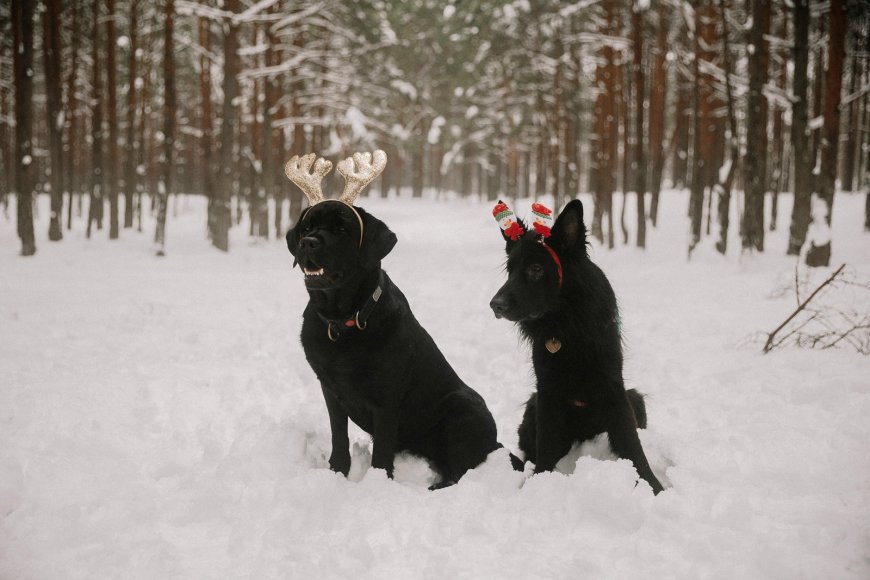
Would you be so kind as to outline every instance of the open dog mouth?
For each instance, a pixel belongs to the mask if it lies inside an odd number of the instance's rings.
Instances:
[[[341,274],[316,263],[310,259],[306,259],[300,264],[306,285],[312,288],[325,288],[330,287],[338,283],[341,278]]]

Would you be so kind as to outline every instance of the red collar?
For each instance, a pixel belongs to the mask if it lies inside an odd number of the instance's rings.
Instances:
[[[558,256],[554,250],[541,239],[540,242],[543,247],[548,251],[554,261],[556,265],[559,279],[559,284],[561,288],[563,278],[563,270],[561,262]]]

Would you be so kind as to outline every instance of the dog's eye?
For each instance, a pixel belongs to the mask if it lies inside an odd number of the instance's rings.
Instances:
[[[347,229],[345,226],[341,225],[336,225],[333,229],[334,233],[335,233],[339,235],[343,235],[347,234]]]
[[[540,279],[544,273],[544,269],[539,263],[534,263],[529,266],[527,270],[530,277],[534,279]]]

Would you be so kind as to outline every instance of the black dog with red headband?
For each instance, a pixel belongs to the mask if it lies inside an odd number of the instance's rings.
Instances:
[[[647,481],[656,494],[664,489],[652,471],[636,431],[646,427],[646,411],[642,394],[624,387],[620,321],[613,289],[601,269],[590,261],[586,248],[586,231],[583,221],[583,205],[578,199],[567,204],[552,227],[552,211],[540,204],[532,204],[534,223],[529,230],[502,201],[492,210],[506,242],[508,280],[493,297],[490,305],[496,317],[516,322],[522,334],[531,344],[538,390],[528,400],[519,432],[519,446],[527,461],[534,463],[536,472],[551,471],[574,443],[588,440],[607,431],[612,450],[618,456],[632,461],[640,477]]]

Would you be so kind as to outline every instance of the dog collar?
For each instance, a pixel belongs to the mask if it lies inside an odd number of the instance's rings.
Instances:
[[[317,312],[318,317],[327,325],[327,335],[331,342],[337,342],[343,332],[353,329],[364,330],[367,326],[367,321],[382,296],[383,290],[385,283],[383,270],[380,270],[379,275],[378,284],[375,290],[362,307],[353,314],[336,319],[331,319],[326,317],[319,312]]]

